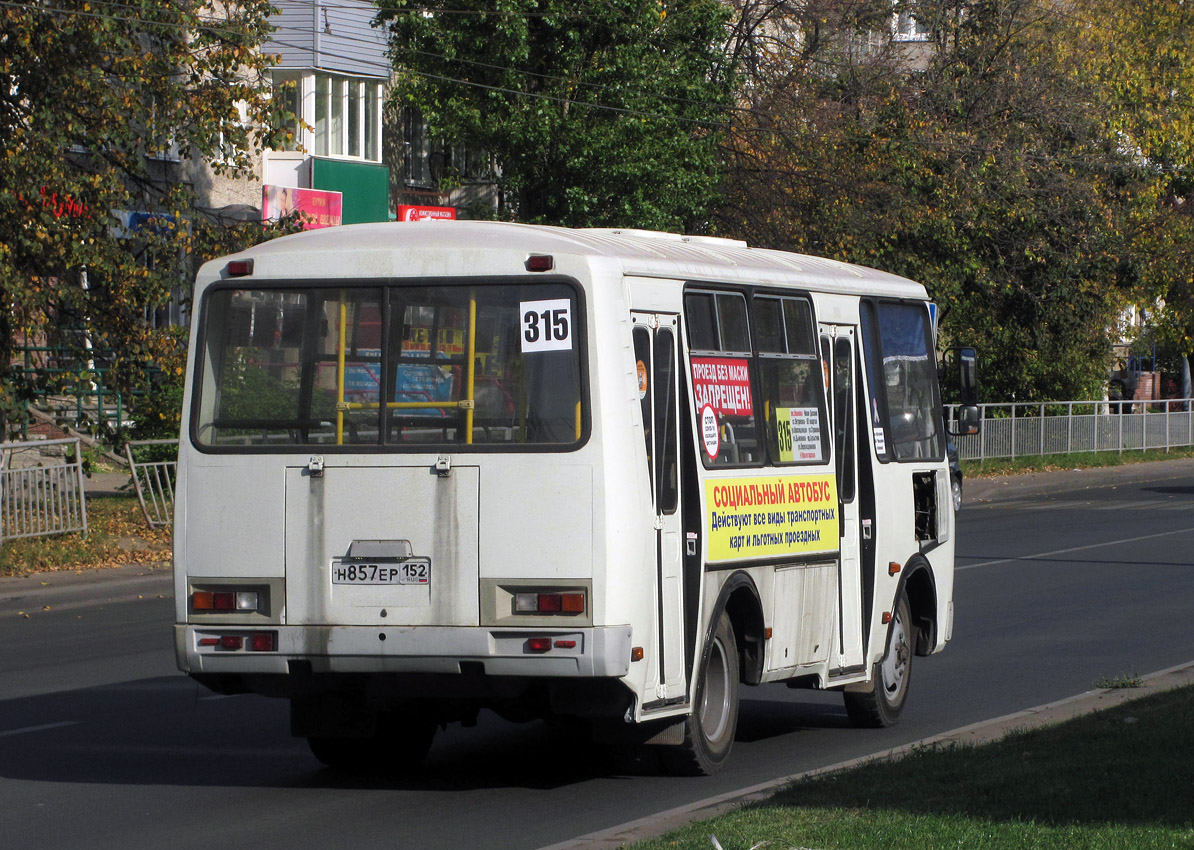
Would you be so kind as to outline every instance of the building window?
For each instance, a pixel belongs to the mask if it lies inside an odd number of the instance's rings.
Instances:
[[[896,3],[896,9],[893,15],[893,38],[898,41],[926,41],[930,39],[930,30],[927,22],[915,14],[917,3],[908,1]]]
[[[316,73],[315,77],[314,120],[314,153],[319,156],[360,159],[378,161],[380,148],[380,99],[382,90],[380,81]]]
[[[403,140],[403,181],[408,186],[419,188],[432,188],[433,184],[430,165],[430,148],[426,131],[426,124],[420,111],[413,107],[404,107],[402,114]]]
[[[272,112],[274,129],[280,131],[288,131],[292,136],[282,149],[287,150],[299,150],[302,145],[302,101],[301,80],[275,78],[272,87],[273,108]]]

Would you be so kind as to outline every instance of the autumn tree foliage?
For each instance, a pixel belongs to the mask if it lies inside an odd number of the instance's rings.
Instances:
[[[53,342],[114,350],[113,379],[127,386],[147,360],[176,344],[150,331],[146,313],[188,279],[198,245],[213,249],[260,236],[231,227],[195,208],[195,191],[184,164],[207,159],[220,169],[243,173],[250,165],[250,154],[271,140],[270,99],[262,74],[271,59],[256,50],[267,30],[267,0],[233,0],[216,4],[170,0],[31,0],[0,6],[0,314],[0,411],[11,420],[20,394],[30,389],[10,366],[15,344]]]
[[[729,6],[714,0],[413,0],[380,0],[381,20],[388,29],[395,66],[395,86],[401,101],[420,108],[431,133],[453,144],[488,153],[496,163],[502,215],[523,221],[571,226],[620,226],[676,230],[702,229],[720,180],[719,143],[733,89],[733,63],[727,53]]]
[[[929,40],[902,41],[891,38],[892,3],[812,0],[783,9],[784,26],[759,27],[773,37],[758,43],[772,61],[760,62],[750,89],[749,111],[736,123],[721,229],[762,243],[876,266],[923,281],[941,308],[942,342],[977,344],[983,353],[985,394],[992,401],[1089,397],[1101,390],[1117,314],[1148,285],[1159,292],[1190,274],[1176,275],[1175,198],[1188,196],[1188,114],[1184,128],[1173,108],[1194,92],[1186,79],[1170,98],[1165,87],[1192,73],[1185,5],[1178,0],[1132,3],[1110,0],[1042,4],[1036,0],[924,0],[895,7],[914,10]],[[1124,66],[1125,39],[1136,59]]]

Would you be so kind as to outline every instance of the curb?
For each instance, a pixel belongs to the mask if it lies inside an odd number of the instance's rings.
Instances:
[[[1194,661],[1145,675],[1139,688],[1096,689],[1054,702],[955,729],[894,748],[840,762],[701,800],[580,837],[544,847],[538,850],[615,850],[637,842],[656,837],[694,821],[708,819],[750,805],[765,802],[783,788],[802,780],[844,770],[875,761],[896,759],[917,749],[950,744],[969,746],[996,741],[1015,731],[1025,731],[1061,723],[1079,716],[1194,683]]]

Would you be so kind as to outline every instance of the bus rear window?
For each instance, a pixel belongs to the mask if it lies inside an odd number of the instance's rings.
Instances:
[[[200,354],[194,394],[195,441],[209,448],[312,446],[379,446],[431,450],[438,446],[532,446],[565,449],[581,442],[584,421],[579,303],[573,288],[563,283],[453,285],[445,281],[434,286],[366,285],[212,290],[206,297],[201,311]]]

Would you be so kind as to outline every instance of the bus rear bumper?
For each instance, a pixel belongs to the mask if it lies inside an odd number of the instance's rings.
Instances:
[[[176,624],[175,645],[179,669],[190,674],[287,674],[293,661],[305,662],[313,673],[434,673],[457,674],[471,670],[489,675],[570,678],[620,678],[628,674],[631,657],[631,626],[614,626],[567,629],[502,629],[478,627],[274,626],[263,628],[214,625]],[[272,650],[254,649],[253,634],[263,632],[275,634]]]

